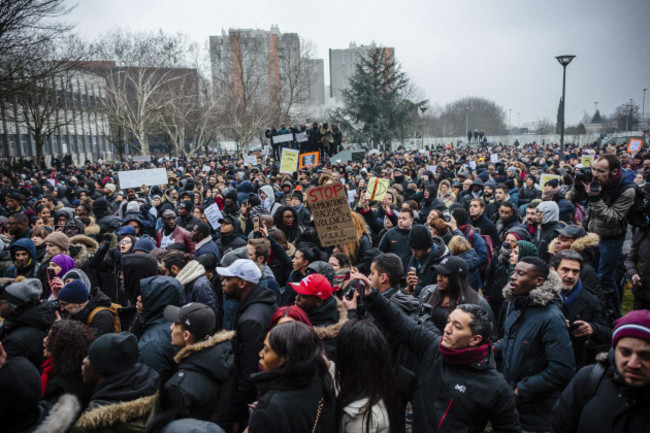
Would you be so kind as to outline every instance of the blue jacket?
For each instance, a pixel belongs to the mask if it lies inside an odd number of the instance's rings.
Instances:
[[[558,295],[561,288],[561,279],[555,272],[551,271],[545,283],[525,296],[514,299],[509,286],[503,289],[505,299],[510,301],[505,307],[505,335],[495,345],[500,363],[500,369],[509,385],[518,391],[518,409],[522,429],[533,431],[550,431],[550,412],[561,391],[571,379],[575,372],[575,361],[571,342],[563,313],[560,309],[561,299]]]
[[[197,243],[194,256],[196,258],[204,254],[213,254],[216,258],[219,264],[221,260],[221,255],[219,250],[215,242],[209,237],[209,240],[205,243],[199,247],[199,246],[203,241]]]
[[[34,243],[28,238],[22,238],[15,241],[10,247],[11,257],[13,262],[15,250],[19,248],[27,251],[31,258],[32,262],[29,267],[30,270],[22,274],[27,278],[30,278],[36,276],[40,266],[36,259],[36,249]],[[8,278],[16,278],[18,275],[18,270],[14,264],[5,270],[3,277]]]

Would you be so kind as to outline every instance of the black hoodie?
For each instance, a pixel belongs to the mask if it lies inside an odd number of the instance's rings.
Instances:
[[[20,356],[26,357],[40,372],[44,359],[42,342],[46,335],[49,328],[55,320],[54,305],[50,302],[44,302],[31,307],[22,307],[10,314],[1,325],[0,335],[8,358]]]

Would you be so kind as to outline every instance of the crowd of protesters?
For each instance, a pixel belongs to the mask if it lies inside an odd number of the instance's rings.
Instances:
[[[322,123],[314,122],[309,128],[304,122],[297,125],[293,124],[288,126],[283,122],[279,128],[274,127],[265,131],[265,135],[271,147],[273,158],[279,159],[282,146],[300,150],[300,153],[304,153],[319,152],[321,160],[328,156],[333,156],[340,151],[343,150],[342,146],[346,140],[341,131],[336,124],[329,125],[327,122]]]
[[[589,145],[560,147],[533,143],[518,147],[440,147],[423,150],[368,153],[363,161],[335,161],[291,173],[279,173],[279,149],[253,166],[234,156],[140,162],[74,164],[58,159],[52,168],[5,171],[0,178],[0,413],[3,432],[392,432],[589,432],[650,432],[650,227],[648,223],[650,154]],[[304,194],[311,187],[341,182],[347,190],[356,236],[352,242],[323,248]],[[167,184],[120,188],[118,172],[157,167],[167,169]],[[337,128],[314,124],[300,150],[336,153],[342,142],[327,139]],[[389,189],[377,200],[369,200],[365,190],[372,178],[388,179]],[[269,137],[307,130],[283,125]],[[595,157],[589,168],[580,164],[583,155]],[[209,206],[218,206],[221,218],[207,211]],[[633,306],[622,303],[632,291]]]

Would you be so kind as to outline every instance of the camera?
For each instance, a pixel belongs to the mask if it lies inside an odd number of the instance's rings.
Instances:
[[[593,173],[591,169],[591,167],[582,167],[578,169],[577,169],[575,173],[575,182],[578,183],[583,182],[587,183],[591,183],[593,179]]]

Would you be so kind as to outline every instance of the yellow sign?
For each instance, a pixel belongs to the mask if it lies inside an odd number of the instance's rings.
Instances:
[[[590,167],[593,165],[594,157],[593,155],[583,155],[581,158],[581,165],[584,167]]]
[[[366,191],[365,198],[371,201],[382,201],[389,187],[389,179],[385,179],[373,177],[369,179],[368,186]]]
[[[280,172],[283,173],[293,174],[297,169],[299,153],[299,150],[291,149],[287,148],[283,148],[282,151],[280,167]]]
[[[556,180],[560,181],[560,176],[558,175],[546,174],[542,174],[540,182],[540,186],[542,190],[543,191],[545,184],[549,181],[553,179],[558,179]]]

